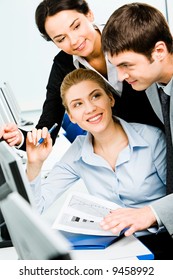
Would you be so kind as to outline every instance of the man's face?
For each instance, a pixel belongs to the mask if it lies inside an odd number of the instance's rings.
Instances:
[[[158,59],[153,55],[152,54],[152,59],[151,61],[145,56],[141,54],[133,52],[134,51],[126,51],[116,55],[115,53],[112,57],[109,53],[108,58],[111,63],[117,68],[118,74],[118,80],[121,81],[126,80],[134,89],[139,91],[144,90],[149,87],[149,86],[155,82],[159,82],[161,78],[162,66],[162,65]]]

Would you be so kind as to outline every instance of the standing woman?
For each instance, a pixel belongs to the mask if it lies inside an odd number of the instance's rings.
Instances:
[[[116,100],[116,104],[114,108],[114,113],[127,121],[134,122],[144,123],[156,126],[161,127],[161,123],[153,111],[144,91],[140,93],[135,91],[125,80],[123,83],[118,82],[117,77],[117,72],[114,66],[108,60],[102,51],[101,40],[101,35],[104,25],[98,25],[94,23],[94,16],[86,1],[82,0],[43,0],[38,6],[36,10],[35,17],[37,26],[41,34],[47,41],[51,41],[57,46],[60,51],[54,59],[47,86],[47,90],[46,99],[44,103],[42,113],[36,127],[37,129],[45,127],[50,128],[54,123],[58,123],[58,128],[51,134],[54,143],[62,122],[65,110],[62,104],[60,93],[60,88],[63,78],[70,72],[77,68],[88,68],[98,72],[107,81]],[[15,125],[4,127],[0,133],[3,137],[11,146],[18,145],[25,150],[25,140],[22,146],[22,134]],[[24,135],[24,141],[26,137],[26,132],[22,131]],[[44,68],[44,61],[42,66]]]

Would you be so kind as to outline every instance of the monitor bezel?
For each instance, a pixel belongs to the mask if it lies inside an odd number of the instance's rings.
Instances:
[[[4,217],[14,246],[17,252],[19,259],[24,260],[37,260],[60,259],[58,260],[67,259],[71,259],[69,252],[71,248],[71,244],[61,233],[57,231],[53,231],[44,220],[40,218],[39,214],[35,212],[31,205],[16,192],[12,192],[1,203],[2,212]]]
[[[4,199],[6,194],[7,195],[11,192],[17,191],[15,192],[17,192],[27,201],[34,207],[34,203],[31,190],[30,185],[25,172],[25,167],[22,163],[22,159],[21,158],[17,153],[15,148],[14,147],[10,147],[5,141],[1,141],[0,144],[0,163],[5,179],[5,183],[1,186],[0,187],[0,200]]]
[[[17,122],[13,114],[12,113],[10,108],[7,102],[4,97],[3,90],[0,86],[0,101],[1,117],[1,125],[4,124],[8,123],[13,122],[17,124]]]
[[[11,88],[9,83],[8,82],[4,82],[4,83],[2,87],[2,92],[5,100],[8,106],[11,113],[17,124],[20,124],[21,114],[21,110],[17,100]]]

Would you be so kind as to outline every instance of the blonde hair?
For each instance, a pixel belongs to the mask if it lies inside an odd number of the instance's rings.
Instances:
[[[62,83],[60,88],[61,94],[62,102],[64,106],[68,113],[68,107],[66,101],[66,92],[74,85],[79,83],[83,81],[88,81],[86,80],[92,81],[96,83],[104,90],[107,95],[112,96],[112,94],[108,83],[96,72],[92,70],[88,69],[84,69],[80,68],[81,69],[76,69],[66,75]]]

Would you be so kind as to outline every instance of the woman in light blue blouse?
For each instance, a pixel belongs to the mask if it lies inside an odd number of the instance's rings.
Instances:
[[[166,152],[165,147],[165,137],[161,130],[151,126],[134,123],[128,123],[121,119],[117,118],[112,115],[112,108],[115,102],[107,84],[101,76],[92,70],[78,69],[70,73],[65,77],[61,87],[61,95],[63,103],[71,121],[78,124],[80,127],[88,132],[86,136],[78,136],[64,155],[60,161],[56,163],[54,167],[41,185],[40,171],[44,161],[48,156],[52,148],[52,141],[46,127],[39,131],[35,129],[31,132],[28,132],[27,143],[27,153],[28,157],[27,168],[27,173],[38,207],[41,212],[50,205],[79,179],[83,179],[89,193],[96,196],[116,203],[125,208],[127,217],[129,212],[132,220],[126,221],[125,227],[129,227],[140,221],[139,226],[134,229],[141,230],[149,227],[157,222],[154,209],[152,209],[152,202],[164,196],[166,192],[165,185],[165,168],[166,164],[165,157]],[[37,147],[35,145],[40,137],[45,138],[44,144]],[[100,224],[106,229],[104,221]],[[124,227],[123,221],[120,227]]]

